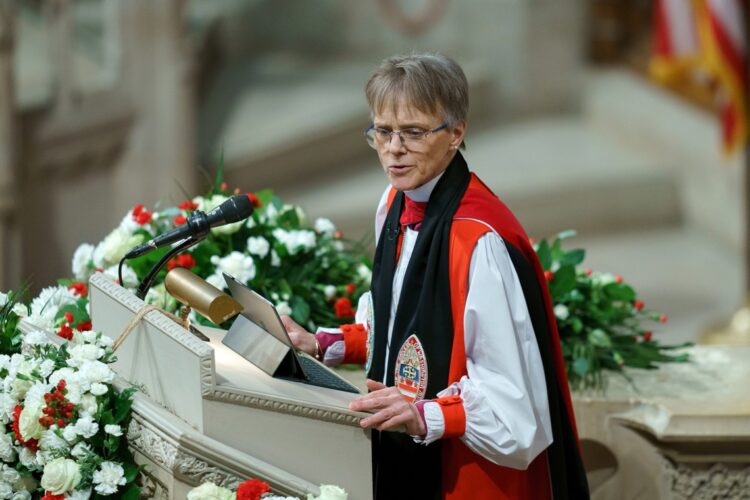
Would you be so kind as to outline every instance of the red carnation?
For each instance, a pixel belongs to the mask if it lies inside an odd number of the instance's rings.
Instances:
[[[645,304],[644,303],[642,300],[635,300],[634,304],[634,308],[638,311],[642,310]]]
[[[180,267],[188,269],[192,269],[196,264],[194,257],[190,254],[182,254],[170,260],[167,264],[168,271],[178,267]]]
[[[76,327],[77,330],[82,332],[85,331],[90,331],[93,329],[91,321],[86,321],[78,324]]]
[[[191,201],[192,200],[187,200],[183,202],[179,205],[180,209],[188,211],[196,210],[198,208],[199,204]]]
[[[265,482],[258,479],[250,479],[240,484],[236,492],[236,500],[259,500],[263,494],[267,493],[272,491],[271,487]]]
[[[646,342],[648,342],[652,340],[653,333],[651,331],[647,331],[643,333],[643,340]]]
[[[342,232],[337,230],[337,231],[334,232],[334,237],[335,239],[339,239],[343,238],[343,234]]]
[[[666,324],[668,321],[668,317],[666,314],[662,314],[659,319],[660,322],[664,324]]]
[[[134,219],[144,212],[145,209],[143,204],[138,204],[133,208],[132,213],[132,215]]]
[[[352,307],[350,299],[346,297],[342,297],[334,303],[334,310],[337,317],[342,318],[347,318],[352,317],[356,314]]]
[[[82,282],[76,282],[69,285],[68,289],[73,291],[76,296],[83,297],[87,297],[87,285]]]
[[[251,193],[247,193],[247,195],[249,199],[255,208],[259,208],[261,207],[261,203],[257,196],[255,194]]]
[[[60,328],[57,333],[57,336],[61,337],[69,341],[73,339],[73,330],[68,324],[64,324],[60,326]]]
[[[592,269],[588,268],[585,268],[584,271],[585,276],[589,277],[593,273]]]
[[[64,318],[67,323],[71,323],[74,321],[74,317],[72,313],[68,312],[67,312],[65,313],[64,314]]]
[[[220,191],[222,192],[226,192],[228,188],[228,185],[226,181],[220,183]]]
[[[182,225],[188,222],[186,217],[182,215],[179,215],[174,218],[174,224],[177,225]]]
[[[554,278],[554,273],[550,270],[548,270],[544,272],[545,279],[548,281],[552,281]]]
[[[20,415],[24,408],[20,405],[16,405],[14,409],[12,421],[11,426],[15,437],[18,442],[22,445],[27,447],[33,451],[38,451],[38,441],[35,439],[30,439],[26,441],[22,438],[19,427],[19,421]]]
[[[65,495],[55,495],[53,494],[49,491],[45,491],[45,495],[40,499],[43,500],[63,500],[65,499]]]
[[[346,293],[350,295],[354,294],[354,293],[356,289],[355,285],[352,283],[350,283],[346,285]]]
[[[145,210],[136,216],[134,214],[134,220],[140,225],[145,225],[151,222],[152,218],[152,214]]]
[[[623,282],[623,280],[622,276],[618,275],[616,275],[614,279],[615,282],[618,283],[618,284]]]

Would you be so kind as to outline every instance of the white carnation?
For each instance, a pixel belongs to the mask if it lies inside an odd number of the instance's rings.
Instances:
[[[72,368],[66,367],[62,367],[64,368],[59,369],[52,373],[49,379],[49,384],[56,386],[60,380],[66,380],[66,382],[70,382],[75,372]]]
[[[0,481],[0,499],[10,499],[13,493],[13,489],[11,485],[4,481]]]
[[[117,492],[118,486],[126,485],[126,480],[123,467],[115,462],[106,461],[101,463],[100,468],[94,472],[93,477],[94,488],[96,492],[102,495],[110,495]]]
[[[54,430],[49,429],[44,431],[39,442],[41,448],[48,451],[57,450],[61,451],[66,454],[70,448],[68,442],[57,434]]]
[[[252,280],[256,274],[255,264],[252,258],[234,250],[228,255],[224,257],[213,256],[210,261],[217,267],[216,274],[226,273],[234,277],[241,282],[246,283]]]
[[[22,447],[19,453],[19,460],[21,464],[28,468],[38,469],[37,457],[37,453],[33,451],[27,447]]]
[[[8,301],[8,294],[1,292],[0,293],[0,308],[6,305]]]
[[[72,448],[71,452],[71,456],[79,459],[83,458],[91,452],[91,446],[85,442],[79,442]]]
[[[115,374],[108,365],[99,361],[86,361],[78,369],[79,381],[83,387],[89,386],[94,383],[110,383],[114,378]]]
[[[122,271],[122,275],[123,283],[120,284],[125,288],[134,288],[138,286],[139,280],[134,270],[126,264],[123,264]],[[120,264],[114,264],[104,270],[104,274],[116,281],[119,280],[118,268]]]
[[[261,258],[264,258],[268,253],[270,249],[270,245],[266,239],[262,237],[250,237],[247,241],[248,252]]]
[[[93,361],[102,358],[105,354],[105,350],[94,344],[81,344],[73,347],[69,350],[70,356],[68,364],[73,367],[77,367],[81,365],[86,361]]]
[[[329,300],[333,298],[336,294],[336,287],[332,285],[326,285],[324,288],[324,294],[326,299]]]
[[[336,230],[336,226],[334,224],[330,219],[324,218],[318,218],[315,222],[314,227],[315,231],[322,234],[329,236],[333,236]]]
[[[79,416],[79,418],[74,425],[75,431],[77,434],[87,439],[92,437],[98,432],[99,428],[98,424],[93,420],[92,416],[85,412],[82,412]]]
[[[146,295],[145,300],[146,303],[154,305],[165,310],[175,310],[177,306],[176,300],[167,291],[165,285],[162,283],[149,289]]]
[[[93,262],[93,256],[95,248],[92,244],[84,243],[77,248],[72,259],[72,272],[76,279],[80,281],[87,281],[93,272],[94,267]]]
[[[126,234],[132,234],[142,226],[138,223],[133,216],[133,211],[129,210],[125,215],[117,228]]]
[[[23,343],[28,346],[38,346],[46,345],[51,343],[51,341],[45,332],[39,330],[35,330],[25,335],[23,339]]]
[[[119,425],[113,424],[108,424],[110,425],[105,425],[104,432],[111,435],[117,437],[122,436],[122,429]]]
[[[348,496],[347,492],[343,489],[337,486],[333,485],[324,485],[326,484],[320,486],[320,496],[314,496],[308,493],[308,500],[347,500]]]
[[[553,310],[554,314],[558,319],[562,320],[566,320],[569,316],[569,311],[568,307],[563,304],[558,304],[556,305],[555,305]]]
[[[17,316],[21,318],[25,318],[29,314],[29,310],[27,306],[20,302],[18,302],[13,305],[12,310]]]
[[[271,266],[274,267],[279,267],[281,263],[281,260],[279,256],[274,249],[271,252]]]
[[[55,368],[55,362],[50,359],[45,359],[40,365],[39,370],[42,376],[46,378],[52,373]]]
[[[134,235],[130,232],[119,227],[114,230],[100,243],[96,247],[93,254],[93,259],[95,267],[104,269],[116,264],[122,259],[129,249],[141,243],[144,238],[140,235]]]
[[[69,443],[74,443],[78,438],[78,434],[75,427],[73,425],[69,425],[62,429],[62,435],[65,440]],[[75,446],[73,450],[75,452]]]
[[[274,237],[280,242],[285,245],[290,255],[294,255],[300,251],[305,251],[314,248],[316,243],[316,236],[313,231],[305,230],[296,230],[286,231],[277,227],[272,233]]]
[[[89,500],[91,497],[91,488],[84,490],[76,490],[74,491],[66,497],[66,500]]]
[[[368,283],[371,281],[372,273],[371,269],[364,264],[360,264],[357,268],[357,274],[359,278],[363,281]]]
[[[0,460],[6,462],[11,463],[15,461],[16,455],[15,450],[12,443],[12,440],[8,434],[4,432],[0,432]]]
[[[87,393],[82,395],[79,405],[82,411],[86,412],[90,414],[96,414],[98,407],[97,400],[95,394]]]
[[[43,289],[37,297],[31,301],[31,311],[27,320],[30,323],[42,329],[54,329],[55,318],[61,306],[72,304],[76,302],[77,298],[74,292],[63,286],[54,286]]]
[[[214,273],[206,278],[206,282],[210,284],[216,288],[223,291],[226,287],[226,282],[222,274],[218,273]]]
[[[96,396],[101,396],[107,393],[108,392],[108,388],[105,384],[99,383],[92,383],[91,386],[90,390],[91,394],[95,395]]]

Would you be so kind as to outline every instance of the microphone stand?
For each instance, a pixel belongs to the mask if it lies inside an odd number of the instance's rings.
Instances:
[[[168,252],[153,266],[149,272],[140,283],[136,292],[136,296],[141,299],[144,300],[146,293],[152,285],[155,278],[158,273],[167,262],[176,254],[205,239],[206,234],[203,234],[186,238]],[[123,258],[120,262],[119,268],[120,280],[121,285],[123,284],[121,272],[122,265],[126,258]]]

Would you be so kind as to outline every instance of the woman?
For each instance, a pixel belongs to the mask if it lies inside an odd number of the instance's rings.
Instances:
[[[360,424],[373,429],[374,498],[585,499],[588,494],[554,317],[542,269],[521,226],[500,200],[469,170],[460,152],[467,126],[468,86],[464,73],[454,61],[435,53],[387,58],[372,74],[365,87],[373,123],[366,131],[367,141],[376,151],[390,183],[383,195],[376,212],[376,248],[371,292],[360,300],[355,324],[310,334],[286,316],[283,320],[296,346],[332,365],[347,361],[366,364],[369,394],[352,401],[350,409],[373,413]]]

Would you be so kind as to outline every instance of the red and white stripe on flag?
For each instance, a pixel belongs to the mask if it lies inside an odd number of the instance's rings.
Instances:
[[[722,140],[725,151],[731,153],[744,146],[748,133],[746,101],[747,97],[747,56],[744,14],[746,8],[743,0],[655,0],[655,30],[651,72],[656,79],[665,83],[672,83],[682,78],[694,76],[697,71],[708,75],[716,89],[722,132]]]

